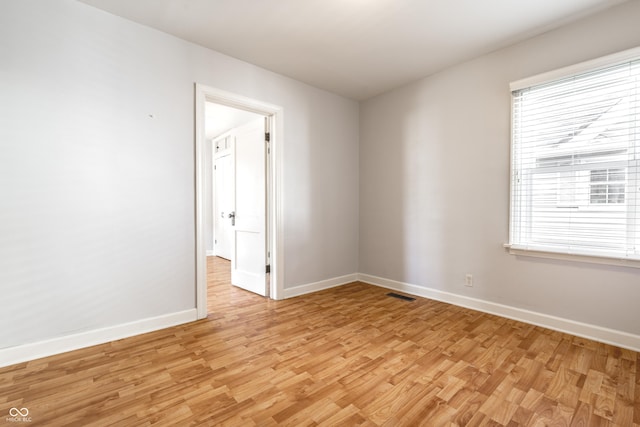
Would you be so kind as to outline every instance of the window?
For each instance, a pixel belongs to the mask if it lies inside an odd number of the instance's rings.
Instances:
[[[512,84],[512,152],[510,249],[640,260],[640,48],[610,57],[518,82]]]
[[[590,171],[590,204],[621,204],[625,202],[626,169],[596,169]]]

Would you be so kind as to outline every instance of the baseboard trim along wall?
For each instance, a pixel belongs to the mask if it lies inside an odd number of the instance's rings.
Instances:
[[[456,294],[365,274],[354,273],[351,274],[285,289],[284,298],[290,298],[340,286],[358,281],[405,293],[475,310],[527,323],[640,352],[640,336],[624,332],[500,304]],[[198,320],[196,308],[101,329],[78,333],[49,340],[2,349],[0,349],[0,367],[16,364],[70,351],[101,344]]]
[[[0,349],[0,367],[12,365],[70,351],[105,343],[166,328],[198,320],[196,308],[137,321],[65,336],[44,341]]]
[[[392,280],[364,274],[358,274],[358,281],[398,291],[447,303],[535,325],[581,337],[635,351],[640,351],[640,336],[624,332],[562,318],[518,308],[460,295]]]
[[[290,298],[323,290],[343,285],[354,282],[358,280],[358,274],[356,273],[347,275],[308,284],[284,289],[284,298]]]

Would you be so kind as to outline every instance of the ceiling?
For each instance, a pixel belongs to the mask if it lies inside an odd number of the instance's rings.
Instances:
[[[237,127],[264,116],[250,112],[210,102],[205,102],[205,135],[206,139],[212,139],[233,128]]]
[[[79,1],[267,69],[356,100],[363,100],[459,63],[539,34],[609,7],[622,3],[627,0],[83,0]]]

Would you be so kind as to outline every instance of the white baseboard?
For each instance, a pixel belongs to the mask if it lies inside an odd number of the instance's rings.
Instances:
[[[207,258],[209,256],[214,256],[215,254],[214,250],[206,250],[206,254]]]
[[[358,280],[367,283],[394,290],[443,302],[535,325],[581,337],[613,345],[635,351],[640,351],[640,336],[624,332],[562,318],[554,316],[460,295],[392,280],[364,274],[358,274]]]
[[[183,311],[99,329],[74,334],[39,342],[0,349],[0,367],[3,367],[66,352],[109,342],[190,322],[197,319],[196,308]]]
[[[347,284],[358,280],[358,274],[356,273],[338,277],[317,282],[284,289],[284,299],[311,293]]]
[[[286,289],[284,291],[284,297],[289,298],[336,287],[356,281],[360,281],[374,285],[406,293],[476,310],[578,336],[640,352],[640,336],[624,332],[513,307],[478,299],[365,274],[354,274],[347,275]],[[198,320],[196,308],[183,311],[114,326],[80,333],[34,343],[0,349],[0,368],[11,365],[125,338]]]

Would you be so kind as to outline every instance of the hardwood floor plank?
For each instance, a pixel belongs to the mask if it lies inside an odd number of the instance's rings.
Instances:
[[[421,298],[410,302],[387,297],[388,290],[358,282],[284,301],[272,301],[229,285],[229,262],[214,257],[208,258],[209,318],[181,326],[0,369],[0,415],[7,415],[12,407],[28,409],[35,425],[130,426],[166,425],[291,426],[534,426],[538,425],[640,427],[640,380],[638,373],[639,353],[502,318]]]

